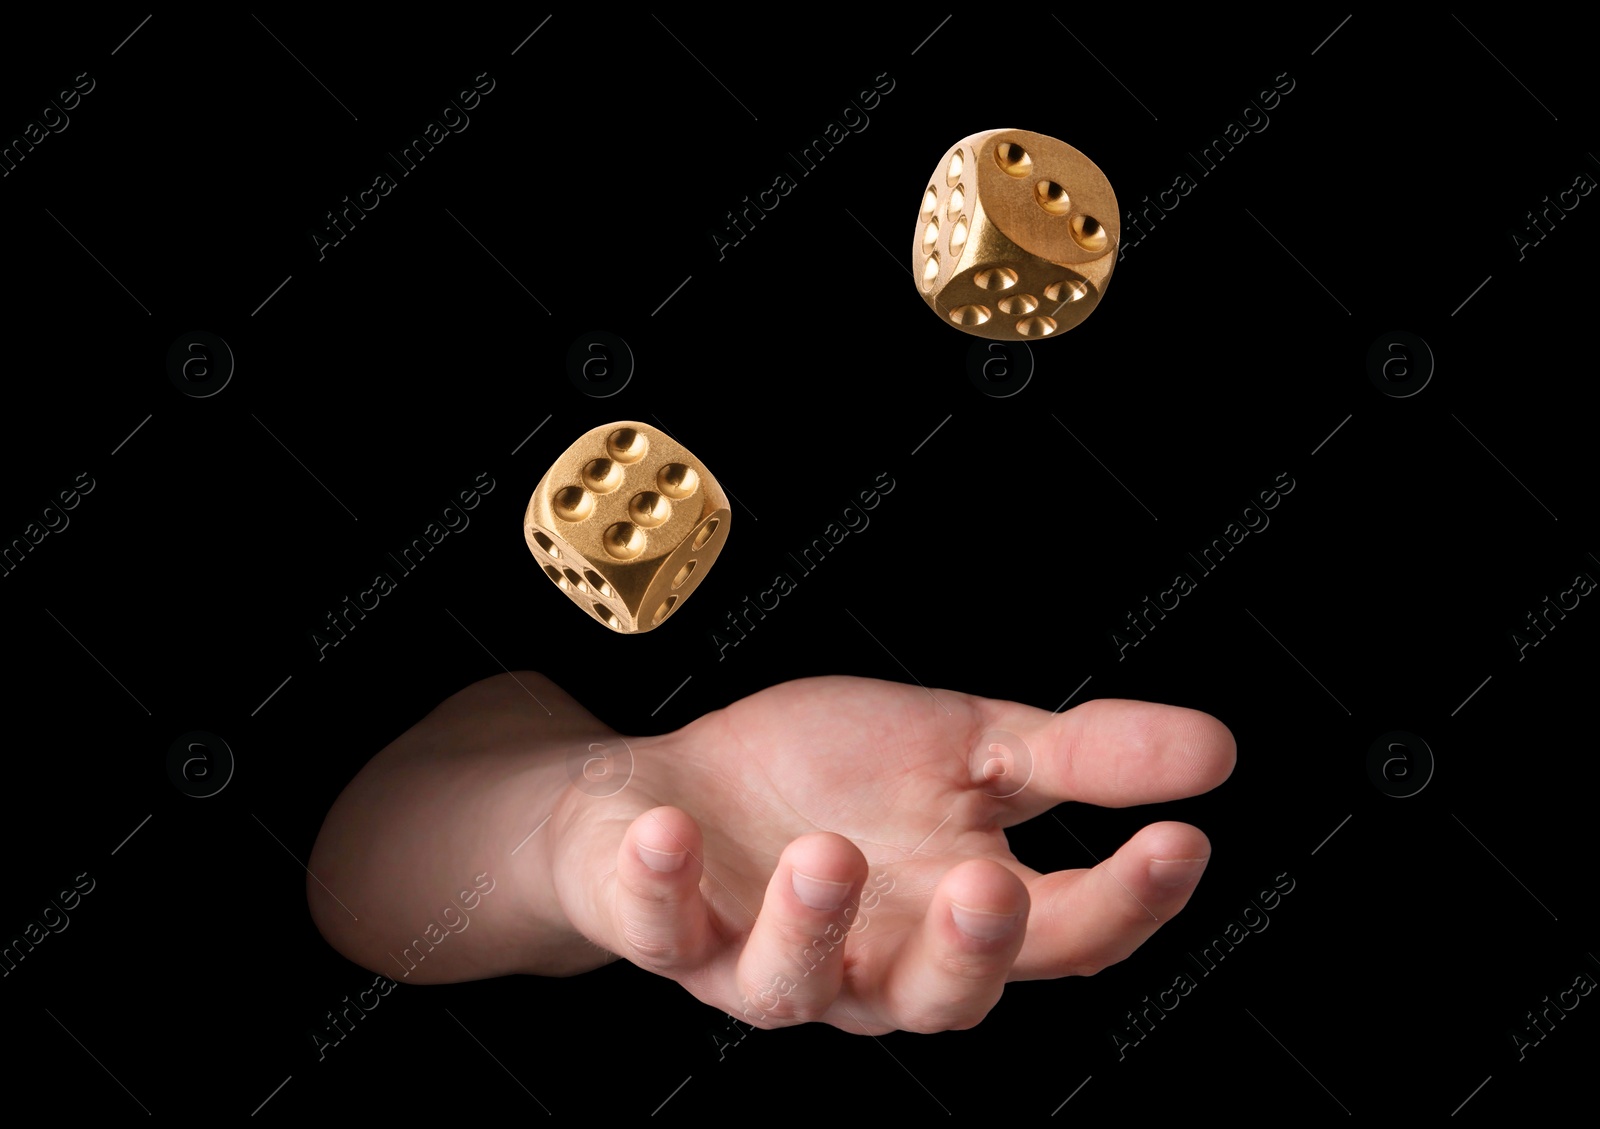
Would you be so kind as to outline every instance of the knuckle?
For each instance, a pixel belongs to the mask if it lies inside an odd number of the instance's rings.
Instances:
[[[621,928],[622,937],[637,961],[655,967],[670,967],[681,963],[687,955],[682,941],[668,931],[624,918]]]

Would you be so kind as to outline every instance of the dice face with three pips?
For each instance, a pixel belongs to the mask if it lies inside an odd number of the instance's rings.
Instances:
[[[726,542],[731,514],[726,495],[704,465],[686,448],[658,429],[639,422],[621,421],[590,430],[572,444],[540,479],[528,506],[524,522],[527,545],[547,576],[587,614],[616,631],[629,634],[646,632],[663,623],[701,582]]]
[[[955,144],[945,155],[923,193],[913,247],[913,267],[920,294],[943,321],[973,335],[996,340],[1031,340],[1060,334],[1082,322],[1100,300],[1109,282],[1120,241],[1119,213],[1114,193],[1104,173],[1080,151],[1054,138],[1025,130],[1003,129],[976,133]]]

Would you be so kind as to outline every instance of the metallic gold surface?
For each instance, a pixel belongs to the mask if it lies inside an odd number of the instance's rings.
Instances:
[[[620,633],[643,633],[663,623],[701,583],[726,541],[731,517],[728,498],[705,466],[688,450],[657,428],[635,421],[620,421],[587,431],[557,459],[535,488],[524,517],[526,543],[546,575],[587,614]]]
[[[913,269],[920,294],[942,321],[975,336],[998,340],[1033,340],[1062,333],[1086,319],[1108,287],[1120,241],[1119,207],[1105,173],[1078,150],[1052,137],[1024,130],[1000,129],[978,133],[958,141],[941,159],[923,194],[913,243]]]

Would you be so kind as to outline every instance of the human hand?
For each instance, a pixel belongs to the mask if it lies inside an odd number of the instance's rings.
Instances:
[[[620,791],[601,797],[577,787],[566,791],[550,824],[550,886],[568,923],[593,944],[676,981],[702,1001],[766,1029],[817,1020],[857,1033],[969,1029],[989,1013],[1009,981],[1088,975],[1127,957],[1188,901],[1210,854],[1206,836],[1186,823],[1153,823],[1095,868],[1042,874],[1017,861],[1003,831],[1069,800],[1114,807],[1171,800],[1206,792],[1227,778],[1235,761],[1234,739],[1221,722],[1192,710],[1126,701],[1094,700],[1059,715],[1017,704],[858,678],[830,677],[790,682],[753,695],[662,737],[632,740],[632,775]],[[997,730],[1021,738],[1006,756],[987,741]]]

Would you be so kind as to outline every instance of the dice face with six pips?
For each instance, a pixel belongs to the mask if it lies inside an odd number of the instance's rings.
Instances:
[[[1005,129],[982,132],[962,139],[945,154],[922,195],[913,248],[913,265],[919,293],[943,321],[968,333],[993,340],[1031,340],[1059,334],[1081,323],[1097,304],[1109,283],[1120,240],[1119,212],[1111,185],[1102,171],[1078,150],[1052,137],[1024,130]]]
[[[537,484],[523,521],[528,547],[548,577],[589,615],[617,631],[630,634],[648,631],[661,624],[699,585],[726,542],[731,514],[727,497],[705,466],[688,450],[660,430],[638,422],[621,421],[586,432],[560,456]]]

